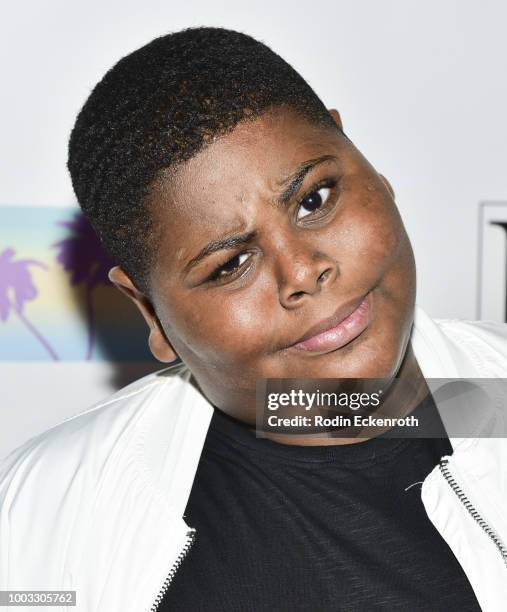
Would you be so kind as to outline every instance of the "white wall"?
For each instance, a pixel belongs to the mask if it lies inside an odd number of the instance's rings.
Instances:
[[[418,268],[418,302],[434,317],[475,318],[477,213],[479,200],[507,200],[506,162],[507,158],[507,39],[505,32],[507,5],[501,1],[441,0],[315,0],[310,3],[267,0],[218,2],[189,0],[185,2],[116,0],[34,1],[4,4],[0,29],[1,94],[0,99],[0,204],[69,206],[74,200],[65,165],[67,140],[75,116],[94,84],[116,60],[160,34],[192,25],[215,25],[240,29],[268,43],[307,78],[328,106],[340,109],[347,133],[379,171],[390,179],[414,246]],[[55,379],[62,380],[55,366],[38,380],[38,405],[34,405],[29,391],[12,382],[12,371],[0,364],[2,394],[9,402],[2,401],[3,434],[0,453],[65,414],[73,414],[105,394],[109,388],[91,376],[76,402],[69,401],[70,386],[61,404],[53,395]],[[21,429],[12,414],[24,413],[24,426],[15,439],[7,432]],[[19,364],[19,372],[38,372],[37,365]],[[31,411],[43,411],[43,418],[30,419]]]

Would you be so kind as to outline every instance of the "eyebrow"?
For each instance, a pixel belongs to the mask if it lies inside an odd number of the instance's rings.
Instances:
[[[235,249],[237,246],[250,244],[257,236],[257,231],[255,230],[242,234],[228,237],[211,241],[204,247],[184,267],[182,273],[186,274],[202,260],[217,251]],[[332,155],[325,155],[320,157],[306,161],[302,164],[291,174],[279,183],[280,186],[287,185],[282,193],[278,196],[277,201],[280,205],[286,204],[301,185],[308,172],[316,166],[324,162],[338,159]]]
[[[281,186],[286,185],[287,186],[277,199],[278,203],[283,205],[287,203],[295,192],[298,190],[302,183],[308,172],[316,166],[324,162],[338,159],[332,155],[325,155],[314,159],[308,160],[299,166],[296,171],[284,179],[279,183]]]
[[[257,231],[254,230],[249,232],[242,234],[211,241],[194,257],[185,265],[183,273],[187,273],[192,268],[203,259],[215,252],[226,249],[232,249],[240,245],[245,245],[251,243],[257,236]]]

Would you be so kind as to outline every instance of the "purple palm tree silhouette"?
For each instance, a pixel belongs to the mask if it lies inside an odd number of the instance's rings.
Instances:
[[[85,359],[90,361],[92,354],[95,336],[95,318],[93,302],[93,289],[101,284],[107,285],[111,284],[107,276],[109,269],[115,265],[113,261],[102,246],[97,235],[83,214],[77,211],[71,220],[57,222],[72,232],[71,236],[51,245],[60,249],[56,260],[62,264],[65,270],[71,274],[70,283],[72,287],[83,283],[85,288],[85,298],[88,329],[88,344]]]
[[[30,265],[36,265],[41,267],[47,269],[46,265],[36,260],[26,259],[13,260],[15,253],[13,248],[7,247],[0,255],[0,320],[6,322],[11,311],[15,312],[20,319],[44,347],[50,355],[54,361],[59,359],[55,351],[37,328],[28,320],[23,311],[25,302],[37,298],[38,292],[33,282],[29,268]],[[13,294],[14,300],[10,300],[9,293]]]

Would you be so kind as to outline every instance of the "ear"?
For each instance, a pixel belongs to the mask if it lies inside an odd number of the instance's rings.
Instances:
[[[338,127],[342,130],[343,130],[343,126],[341,118],[339,112],[335,109],[328,109],[328,111],[334,120]]]
[[[149,299],[141,292],[137,289],[132,281],[125,271],[119,266],[115,266],[109,271],[108,276],[109,280],[124,294],[133,301],[145,320],[150,330],[148,342],[150,350],[156,359],[165,363],[175,361],[178,356],[169,342],[152,305]]]
[[[394,200],[395,198],[395,193],[393,188],[389,181],[388,181],[386,177],[379,173],[379,175],[382,180],[386,186],[391,195]]]

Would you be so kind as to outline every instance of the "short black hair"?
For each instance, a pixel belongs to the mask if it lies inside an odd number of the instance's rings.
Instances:
[[[140,291],[150,297],[149,272],[157,253],[156,232],[147,204],[150,187],[161,170],[190,159],[215,137],[230,132],[240,121],[254,119],[263,113],[280,106],[287,106],[309,120],[334,129],[339,129],[322,102],[306,81],[285,61],[267,46],[246,34],[221,28],[197,26],[159,37],[123,58],[109,70],[93,90],[77,117],[69,142],[68,166],[78,203],[114,261],[123,267]]]

